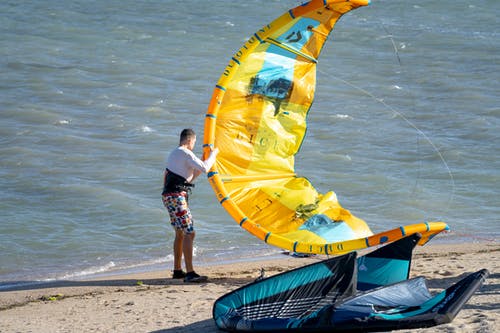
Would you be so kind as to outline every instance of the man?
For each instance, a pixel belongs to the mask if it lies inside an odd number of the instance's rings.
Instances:
[[[167,159],[164,180],[164,188],[162,194],[162,200],[170,215],[171,225],[175,228],[174,253],[174,267],[173,278],[176,279],[184,278],[184,282],[199,282],[206,281],[208,277],[199,275],[194,271],[193,264],[193,245],[195,234],[192,215],[188,206],[188,195],[192,187],[194,187],[193,181],[202,173],[207,173],[214,163],[218,152],[217,148],[213,149],[208,158],[204,161],[195,156],[193,152],[196,141],[196,133],[191,129],[184,129],[180,135],[180,145],[170,153]],[[186,273],[182,269],[182,255],[184,258]]]

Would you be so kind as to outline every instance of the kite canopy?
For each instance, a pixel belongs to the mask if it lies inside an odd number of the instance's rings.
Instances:
[[[206,153],[212,145],[220,149],[216,163],[209,174],[209,180],[221,204],[242,227],[252,234],[272,245],[295,252],[325,254],[342,253],[396,240],[419,231],[423,237],[420,244],[425,244],[433,235],[447,229],[447,224],[439,222],[417,224],[399,228],[375,235],[364,221],[354,216],[340,205],[334,192],[320,194],[307,179],[297,175],[294,168],[294,157],[299,150],[306,131],[306,117],[313,102],[316,83],[316,68],[321,50],[338,19],[349,11],[368,4],[369,0],[333,1],[314,0],[290,10],[255,33],[232,58],[216,85],[205,120],[204,143]]]
[[[453,285],[435,295],[431,294],[423,277],[408,279],[411,254],[416,238],[410,236],[385,246],[367,256],[357,258],[357,253],[353,252],[318,262],[251,283],[220,297],[213,305],[213,318],[219,329],[232,332],[358,332],[387,331],[427,327],[451,322],[469,299],[481,286],[489,273],[485,268],[463,278]],[[369,280],[373,284],[367,285],[360,280]]]

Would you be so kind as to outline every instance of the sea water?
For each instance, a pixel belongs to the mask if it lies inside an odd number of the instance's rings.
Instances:
[[[201,154],[204,118],[213,88],[229,59],[255,31],[300,2],[288,0],[216,1],[87,1],[6,1],[0,2],[0,282],[2,286],[55,279],[77,279],[124,270],[135,271],[171,268],[173,234],[160,198],[165,157],[177,144],[180,130],[191,126],[199,135],[196,153]],[[296,162],[297,173],[306,176],[322,193],[334,189],[342,205],[368,222],[374,233],[418,222],[442,220],[448,223],[452,232],[433,238],[432,243],[452,241],[497,241],[499,236],[500,120],[499,77],[500,68],[499,1],[373,1],[371,5],[348,14],[339,22],[322,53],[318,67],[318,90],[309,117],[309,129]],[[268,246],[239,227],[220,206],[205,178],[199,178],[190,201],[197,229],[195,262],[202,265],[276,255],[281,250]]]

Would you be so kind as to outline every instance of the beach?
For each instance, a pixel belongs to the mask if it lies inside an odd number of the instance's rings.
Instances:
[[[190,284],[170,278],[171,272],[169,268],[159,271],[109,276],[97,279],[80,281],[56,281],[41,285],[0,292],[0,332],[219,332],[212,318],[212,307],[216,299],[230,291],[254,281],[263,267],[267,277],[293,268],[309,264],[325,258],[321,257],[297,258],[283,254],[283,257],[271,260],[256,260],[213,266],[198,266],[197,270],[210,278],[206,283]],[[490,274],[483,285],[466,304],[451,323],[424,329],[411,330],[411,332],[500,332],[500,277],[498,273],[500,244],[494,241],[481,243],[443,244],[419,246],[415,248],[410,277],[424,276],[432,293],[446,288],[468,274],[484,268],[488,269]]]
[[[161,201],[165,159],[169,151],[178,145],[179,132],[189,125],[199,134],[196,155],[201,156],[207,108],[221,76],[236,53],[257,31],[301,2],[289,0],[221,1],[204,2],[187,0],[181,2],[112,0],[104,1],[0,1],[0,66],[2,70],[0,134],[0,213],[0,332],[218,332],[211,315],[215,299],[255,280],[263,268],[267,276],[312,263],[325,257],[297,258],[281,254],[244,230],[223,207],[207,179],[199,178],[189,204],[196,221],[196,271],[209,277],[208,283],[190,284],[171,279],[173,237],[169,217]],[[410,277],[424,276],[434,293],[480,269],[487,268],[491,274],[450,324],[411,332],[500,332],[499,229],[500,129],[498,81],[500,45],[498,35],[499,2],[420,1],[416,2],[379,0],[346,15],[335,28],[319,58],[315,98],[307,117],[307,131],[295,160],[295,174],[306,177],[320,194],[334,191],[343,207],[367,222],[374,234],[419,222],[438,221],[449,223],[450,232],[415,250]]]

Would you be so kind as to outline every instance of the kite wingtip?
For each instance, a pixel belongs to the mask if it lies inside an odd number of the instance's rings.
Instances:
[[[349,0],[349,2],[353,3],[359,6],[366,6],[371,4],[371,0]]]

